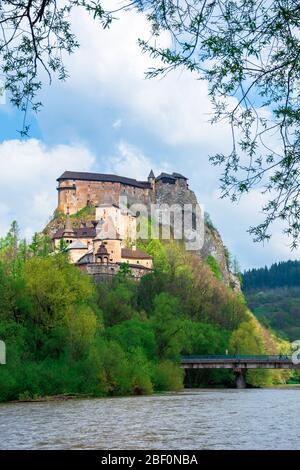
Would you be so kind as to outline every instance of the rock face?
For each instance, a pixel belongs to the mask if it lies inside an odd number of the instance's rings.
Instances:
[[[230,271],[229,264],[229,256],[226,248],[218,231],[210,223],[204,223],[204,240],[202,248],[196,253],[205,260],[209,256],[213,256],[218,263],[224,282],[235,289],[240,290],[240,283],[237,277]],[[185,205],[191,205],[194,213],[199,205],[196,195],[193,191],[186,187],[173,187],[169,185],[163,185],[156,187],[155,196],[155,202],[158,204],[178,204],[183,207]]]

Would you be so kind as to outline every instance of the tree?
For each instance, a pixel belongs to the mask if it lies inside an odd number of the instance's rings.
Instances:
[[[76,0],[69,0],[60,3],[56,0],[18,0],[14,2],[10,0],[2,0],[0,4],[0,21],[1,25],[0,42],[0,57],[2,61],[2,70],[5,76],[5,88],[10,92],[12,103],[24,111],[24,119],[30,105],[35,112],[42,104],[35,99],[37,91],[41,89],[42,83],[40,77],[41,70],[45,71],[51,83],[51,74],[56,74],[61,81],[68,76],[61,56],[62,52],[72,53],[79,46],[75,36],[71,31],[70,20],[70,14],[73,8],[83,8],[90,12],[94,17],[99,19],[104,28],[109,25],[111,16],[102,9],[100,1]],[[27,134],[28,128],[25,120],[22,133]]]
[[[152,318],[157,346],[158,356],[161,360],[162,358],[171,359],[178,358],[181,350],[184,336],[183,322],[179,319],[181,315],[180,310],[180,305],[177,299],[165,293],[162,293],[154,298],[154,309]]]
[[[4,264],[5,268],[12,276],[16,278],[23,266],[27,256],[27,244],[25,240],[20,240],[19,227],[16,221],[13,221],[9,231],[5,237],[0,239],[0,259]]]
[[[27,294],[31,300],[32,304],[29,321],[47,330],[57,325],[64,325],[69,322],[71,322],[73,317],[77,314],[79,306],[84,303],[93,303],[94,299],[94,287],[87,276],[83,275],[79,270],[69,263],[64,255],[59,254],[43,258],[34,257],[27,262],[24,269],[24,276]]]
[[[41,104],[35,97],[42,85],[39,70],[44,68],[50,79],[54,72],[62,81],[68,76],[63,61],[63,52],[72,53],[79,45],[71,29],[70,14],[73,9],[85,9],[97,19],[104,28],[108,27],[118,12],[131,8],[144,12],[152,25],[153,37],[148,41],[140,39],[141,49],[162,60],[161,66],[148,72],[147,77],[155,77],[179,67],[184,67],[208,81],[210,97],[214,106],[212,122],[226,120],[232,128],[232,150],[227,154],[218,154],[211,157],[212,164],[223,166],[221,185],[223,196],[236,200],[257,185],[269,197],[263,207],[265,218],[258,226],[249,228],[255,240],[259,241],[270,238],[270,226],[277,220],[283,221],[283,231],[292,237],[292,247],[296,247],[300,231],[299,211],[300,171],[299,128],[300,112],[298,94],[300,75],[300,8],[296,0],[211,0],[184,0],[180,2],[172,0],[135,0],[121,3],[116,10],[105,10],[100,0],[66,0],[61,7],[56,0],[3,0],[0,5],[0,54],[6,89],[10,92],[12,102],[26,113],[29,105],[36,111]],[[159,47],[157,39],[164,31],[170,32],[171,46],[163,48]],[[29,129],[25,122],[22,132],[26,134]]]
[[[296,246],[300,231],[299,209],[300,177],[299,159],[300,155],[300,110],[298,96],[300,81],[300,41],[299,37],[300,11],[298,3],[293,0],[263,0],[259,2],[252,0],[185,0],[179,3],[171,0],[152,1],[140,1],[153,26],[153,30],[156,37],[166,30],[171,34],[172,47],[161,48],[151,42],[140,41],[143,50],[162,60],[162,66],[149,71],[148,77],[165,74],[178,67],[184,67],[208,81],[210,97],[214,106],[213,123],[224,119],[231,126],[232,138],[232,148],[229,154],[218,154],[210,158],[213,164],[222,166],[221,188],[223,197],[228,196],[234,201],[257,185],[268,198],[263,207],[265,218],[258,226],[249,228],[255,240],[260,241],[270,238],[270,227],[277,219],[284,222],[284,232],[292,237],[292,247]]]

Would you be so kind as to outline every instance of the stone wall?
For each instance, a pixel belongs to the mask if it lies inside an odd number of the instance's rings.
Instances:
[[[120,196],[126,196],[130,205],[137,202],[147,205],[151,199],[150,194],[153,190],[146,188],[141,188],[127,185],[122,183],[110,182],[87,181],[73,180],[63,180],[59,182],[58,189],[58,210],[66,214],[69,210],[69,214],[74,214],[88,205],[97,205],[106,202],[109,196],[110,202],[118,205]]]
[[[121,265],[117,264],[103,265],[104,264],[90,263],[92,264],[79,265],[80,269],[85,272],[92,276],[94,282],[97,283],[102,282],[106,282],[110,283],[115,275],[119,272]],[[143,267],[133,267],[129,266],[134,280],[138,280],[145,275],[152,271],[151,270]]]

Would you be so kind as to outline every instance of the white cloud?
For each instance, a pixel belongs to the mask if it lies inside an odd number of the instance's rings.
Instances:
[[[256,188],[240,199],[239,203],[233,204],[227,199],[220,200],[218,191],[214,191],[210,194],[206,193],[202,195],[202,200],[204,207],[210,214],[213,222],[220,231],[225,245],[228,246],[233,255],[237,257],[241,264],[242,270],[251,267],[258,267],[271,264],[283,260],[300,258],[300,249],[291,251],[290,246],[292,240],[286,236],[282,234],[282,225],[278,223],[274,225],[271,240],[264,243],[253,243],[253,236],[247,232],[250,226],[256,225],[262,221],[264,217],[260,210],[266,201],[266,195],[262,195]]]
[[[157,175],[161,170],[182,172],[191,178],[191,189],[198,191],[200,203],[204,203],[213,220],[219,228],[226,244],[240,259],[244,267],[296,256],[296,252],[291,253],[279,230],[266,246],[254,244],[246,231],[249,225],[255,225],[259,219],[260,195],[255,191],[243,198],[238,206],[234,206],[228,201],[218,199],[217,192],[219,169],[210,166],[207,155],[216,152],[226,152],[230,144],[230,135],[224,123],[214,127],[208,124],[212,111],[206,82],[197,80],[188,72],[179,71],[168,75],[163,79],[144,80],[144,72],[155,63],[146,54],[142,54],[137,43],[137,37],[150,37],[149,26],[143,14],[127,13],[113,23],[110,29],[103,31],[96,21],[83,13],[73,18],[74,28],[81,43],[81,48],[66,60],[70,76],[66,83],[59,83],[59,88],[52,87],[44,99],[46,107],[39,116],[39,124],[47,120],[47,100],[54,102],[52,121],[57,122],[57,116],[62,109],[65,121],[74,111],[74,107],[67,108],[70,102],[77,104],[76,98],[99,107],[99,115],[104,113],[104,121],[108,115],[109,127],[113,134],[125,139],[118,145],[115,156],[99,147],[98,162],[103,170],[144,180],[151,167]],[[94,156],[80,144],[69,145],[47,148],[35,139],[26,142],[8,141],[0,145],[0,198],[0,234],[7,229],[6,220],[19,219],[26,233],[41,229],[56,206],[55,178],[64,170],[90,170],[94,163]],[[160,161],[159,155],[153,152],[150,140],[142,150],[129,144],[142,129],[149,131],[169,148],[169,157]],[[70,128],[63,124],[73,139],[83,120],[78,105],[77,127]],[[59,89],[68,90],[74,100],[66,103]],[[93,123],[98,122],[94,107],[90,118]],[[92,132],[98,132],[102,139],[100,123]],[[84,136],[93,143],[93,135]],[[166,45],[169,39],[166,35],[162,40]],[[125,133],[130,126],[130,139]],[[108,114],[113,109],[117,107],[117,113]],[[50,131],[44,127],[45,136]],[[56,99],[56,92],[63,101]],[[115,147],[115,140],[110,144]]]
[[[155,163],[148,157],[143,154],[139,149],[131,145],[126,142],[120,142],[117,149],[117,154],[109,159],[109,163],[107,169],[108,172],[129,176],[140,180],[144,180],[147,175],[150,171],[152,168],[155,174],[161,173],[160,171],[169,169],[167,163],[162,163],[160,167],[157,167]]]
[[[79,50],[67,60],[70,74],[67,86],[73,88],[75,92],[93,99],[100,103],[104,101],[121,106],[135,119],[138,125],[143,125],[157,135],[164,142],[170,145],[183,144],[199,144],[224,150],[224,146],[228,146],[230,139],[230,133],[225,123],[213,126],[209,123],[213,111],[208,95],[208,87],[206,82],[197,80],[195,75],[183,70],[171,73],[162,79],[145,79],[144,74],[150,67],[161,64],[140,51],[137,38],[150,38],[150,25],[143,14],[135,12],[129,12],[122,14],[119,20],[114,21],[108,30],[102,30],[96,21],[84,13],[73,18],[73,27],[79,39],[81,46]],[[169,44],[169,38],[166,34],[161,40],[164,45]]]
[[[56,178],[65,170],[80,169],[87,172],[92,166],[95,159],[91,152],[80,144],[68,145],[60,145],[48,148],[39,141],[34,139],[25,141],[13,140],[4,141],[0,146],[0,165],[1,169],[0,178],[0,235],[6,233],[10,222],[14,219],[19,221],[23,234],[29,236],[34,232],[42,229],[57,205],[56,184]]]

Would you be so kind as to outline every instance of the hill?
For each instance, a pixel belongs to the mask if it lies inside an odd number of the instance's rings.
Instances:
[[[145,394],[156,391],[181,389],[184,379],[179,363],[181,354],[224,354],[227,349],[230,354],[277,354],[289,352],[289,345],[277,338],[259,323],[247,308],[243,296],[226,285],[220,276],[215,263],[203,261],[200,257],[187,252],[177,243],[152,240],[143,248],[153,257],[154,271],[137,282],[132,279],[128,269],[123,269],[110,283],[93,284],[91,278],[70,263],[64,250],[54,250],[47,237],[35,236],[31,244],[19,239],[17,225],[13,224],[7,236],[0,240],[0,339],[6,342],[8,362],[0,368],[0,401],[23,399],[28,400],[46,396],[64,394],[98,396]],[[185,375],[186,386],[234,386],[234,376],[231,370],[199,370]],[[272,370],[249,370],[246,382],[254,387],[286,382],[290,375],[290,371]]]
[[[290,261],[275,263],[268,267],[249,270],[244,273],[242,279],[243,291],[249,307],[261,323],[267,327],[272,329],[283,337],[292,341],[296,340],[300,338],[300,261]]]

